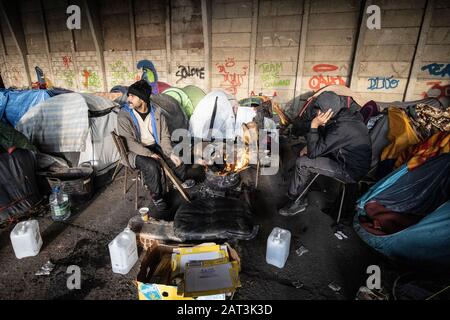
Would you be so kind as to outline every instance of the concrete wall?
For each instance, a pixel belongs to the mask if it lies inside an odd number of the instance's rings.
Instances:
[[[27,76],[36,81],[34,66],[39,65],[55,85],[79,91],[104,91],[104,81],[108,90],[115,85],[129,85],[141,76],[135,65],[141,59],[151,60],[157,68],[160,80],[181,87],[193,84],[207,90],[210,77],[212,89],[222,89],[243,99],[253,92],[276,96],[281,103],[289,103],[297,96],[319,89],[328,84],[345,84],[369,98],[381,101],[403,100],[408,94],[408,99],[418,99],[425,96],[450,97],[450,3],[445,0],[241,0],[89,0],[90,9],[85,8],[83,0],[70,1],[82,7],[82,29],[71,31],[66,26],[68,0],[18,0],[19,30],[8,27],[15,22],[0,19],[1,41],[0,72],[6,86],[22,87],[29,85]],[[381,9],[381,30],[367,30],[365,7],[376,3]],[[88,14],[98,21],[98,27],[90,28]],[[20,47],[21,38],[25,44]]]

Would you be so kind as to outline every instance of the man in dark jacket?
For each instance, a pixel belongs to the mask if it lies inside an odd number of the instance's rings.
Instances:
[[[288,192],[289,202],[278,212],[282,215],[291,216],[306,210],[307,204],[305,193],[300,200],[298,198],[317,173],[327,176],[336,178],[346,183],[355,183],[367,174],[370,168],[371,160],[371,142],[368,131],[359,112],[350,107],[352,98],[340,96],[330,91],[326,91],[317,97],[310,110],[315,116],[311,122],[309,131],[307,135],[307,146],[301,151],[300,156],[296,161],[295,174],[291,180]]]
[[[157,218],[170,219],[167,204],[163,198],[162,171],[159,161],[162,157],[167,162],[181,180],[184,180],[186,170],[182,163],[181,159],[172,152],[171,138],[166,120],[160,109],[156,107],[150,102],[150,98],[152,91],[150,86],[145,80],[141,80],[128,87],[128,93],[127,104],[122,107],[118,115],[118,129],[119,135],[125,138],[128,150],[128,159],[132,167],[141,170],[143,176],[144,184],[150,191],[153,202],[158,212],[153,215]]]

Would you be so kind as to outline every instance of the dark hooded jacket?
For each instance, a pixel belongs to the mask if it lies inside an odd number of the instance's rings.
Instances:
[[[312,159],[318,157],[328,157],[336,161],[342,165],[344,170],[355,180],[359,180],[367,174],[370,169],[371,159],[371,142],[368,130],[359,111],[354,108],[354,102],[350,97],[338,96],[333,92],[327,91],[318,96],[310,110],[316,115],[319,110],[325,112],[331,108],[334,114],[333,116],[325,126],[318,129],[310,129],[307,135],[307,141],[308,157]]]

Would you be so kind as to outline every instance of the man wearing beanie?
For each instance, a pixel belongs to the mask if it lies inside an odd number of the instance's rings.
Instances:
[[[141,80],[129,86],[128,93],[127,104],[121,108],[118,117],[118,129],[119,135],[125,138],[129,152],[128,157],[132,167],[141,170],[146,188],[150,190],[153,202],[157,210],[152,217],[170,220],[167,204],[163,198],[162,175],[162,169],[158,160],[162,158],[173,168],[175,173],[182,180],[184,180],[185,169],[180,158],[172,153],[172,149],[171,140],[166,120],[160,109],[155,107],[150,101],[150,97],[152,92],[151,87],[145,80]]]

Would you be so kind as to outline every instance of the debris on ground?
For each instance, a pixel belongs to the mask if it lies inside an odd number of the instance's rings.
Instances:
[[[380,290],[374,289],[372,290],[364,286],[361,286],[357,292],[355,300],[389,300],[389,295],[382,287]]]
[[[53,270],[54,270],[55,266],[55,264],[54,264],[49,260],[42,266],[40,270],[38,270],[35,274],[35,276],[46,276],[50,275]]]
[[[341,287],[335,283],[333,282],[331,283],[327,286],[335,292],[339,292],[341,289]]]
[[[296,281],[292,282],[292,285],[297,289],[299,289],[305,286],[304,285],[301,281],[297,280],[299,281]]]
[[[295,251],[298,257],[299,256],[303,256],[301,255],[305,254],[309,252],[309,249],[308,249],[302,245]]]

